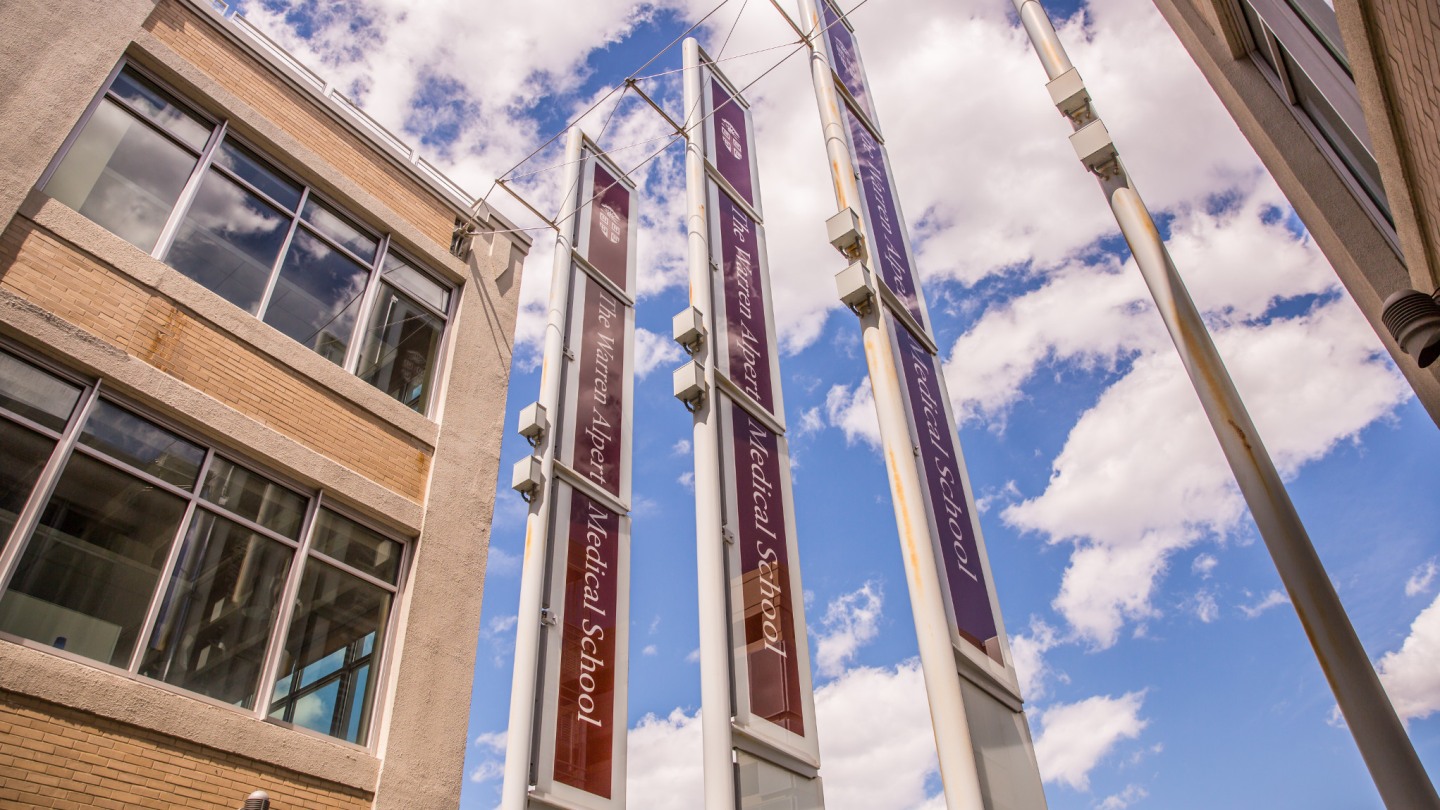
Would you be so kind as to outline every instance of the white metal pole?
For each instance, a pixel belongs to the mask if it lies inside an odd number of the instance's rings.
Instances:
[[[569,130],[565,152],[564,199],[559,213],[543,352],[539,403],[545,408],[548,422],[539,448],[543,483],[534,493],[527,519],[516,636],[501,810],[525,810],[530,784],[530,768],[535,717],[547,543],[554,488],[555,427],[560,417],[558,403],[562,380],[565,327],[568,314],[573,261],[572,244],[581,174],[582,132],[577,125]]]
[[[985,805],[976,762],[929,529],[928,519],[890,334],[893,318],[877,298],[861,321],[863,342],[902,552],[947,810],[981,810]],[[860,199],[831,68],[823,52],[812,43],[810,48],[812,75],[839,208],[851,208],[860,217]],[[815,37],[824,29],[815,0],[800,0],[802,22]]]
[[[696,519],[703,778],[705,810],[737,810],[732,757],[730,651],[727,600],[728,585],[724,563],[726,551],[722,534],[721,469],[718,411],[715,405],[715,333],[710,272],[705,161],[702,134],[700,51],[697,39],[687,38],[683,45],[683,74],[686,146],[685,161],[688,221],[688,263],[691,305],[699,311],[707,333],[693,359],[703,367],[707,392],[694,411],[693,446],[695,467]]]
[[[1393,810],[1440,808],[1440,800],[1385,692],[1222,361],[1198,311],[1179,276],[1148,211],[1115,152],[1115,170],[1099,174],[1099,181],[1174,343],[1338,703],[1385,804]],[[1013,0],[1051,81],[1072,68],[1044,10],[1036,0]]]

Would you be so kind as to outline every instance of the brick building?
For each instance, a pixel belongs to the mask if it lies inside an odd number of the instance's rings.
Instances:
[[[1440,306],[1433,300],[1440,283],[1440,11],[1431,0],[1332,0],[1286,0],[1154,0],[1267,167],[1433,417],[1440,423],[1440,364],[1429,365],[1440,348]],[[1402,351],[1393,338],[1397,333],[1407,343]]]
[[[472,199],[265,38],[205,0],[111,0],[103,3],[0,3],[0,416],[0,807],[235,808],[255,789],[268,791],[276,809],[454,807],[461,783],[469,697],[522,260],[530,244],[488,209],[470,220]],[[452,235],[467,221],[475,235],[452,255]]]

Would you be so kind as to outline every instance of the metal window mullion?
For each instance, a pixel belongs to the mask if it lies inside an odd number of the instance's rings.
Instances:
[[[25,506],[18,515],[5,549],[0,554],[0,596],[7,590],[23,548],[28,545],[28,539],[36,527],[44,506],[49,500],[78,440],[81,426],[89,416],[98,398],[100,384],[98,380],[83,393],[74,413],[37,482]]]
[[[381,277],[383,273],[383,262],[388,253],[390,241],[389,234],[384,234],[378,245],[366,286],[361,298],[361,305],[356,316],[356,323],[353,328],[343,368],[354,374],[358,372],[361,349],[378,293]]]
[[[58,431],[35,422],[21,415],[0,407],[0,417],[21,427],[39,434],[52,441],[59,442],[64,436],[64,429]]]
[[[288,634],[311,546],[321,494],[317,492],[310,498],[304,523],[299,546],[295,548],[290,573],[283,591],[271,638],[267,645],[254,713],[256,717],[263,720],[269,716],[275,685],[278,680],[278,666]]]
[[[137,674],[149,642],[170,585],[170,581],[184,546],[196,513],[198,494],[189,493],[185,513],[172,542],[172,547],[162,568],[133,651],[126,670]],[[196,480],[202,482],[215,454],[213,449],[208,449]]]
[[[203,496],[199,496],[199,505],[201,509],[217,517],[236,524],[247,531],[260,535],[266,539],[281,543],[290,548],[295,549],[299,547],[300,541],[295,538],[289,538],[262,525],[229,511],[227,508],[214,503]]]
[[[374,576],[361,571],[339,561],[321,551],[311,549],[310,554],[311,558],[318,560],[336,569],[340,572],[348,575],[352,575],[370,584],[374,585],[394,594],[398,589],[396,585]]]
[[[379,722],[383,717],[384,696],[389,686],[391,661],[391,656],[396,644],[396,631],[398,627],[399,605],[402,593],[408,581],[408,574],[417,542],[403,542],[399,571],[396,582],[392,587],[392,601],[388,613],[383,641],[383,645],[375,645],[370,654],[370,679],[372,685],[371,694],[375,696],[370,715],[365,725],[365,740],[354,742],[369,748]]]
[[[216,150],[226,134],[228,122],[222,121],[212,129],[209,140],[197,157],[197,163],[190,177],[173,207],[169,217],[158,238],[151,255],[162,260],[166,257],[183,220],[198,193],[200,187],[203,182]]]
[[[270,276],[255,313],[256,318],[263,321],[275,289],[281,269],[288,255],[301,220],[300,212],[304,207],[309,195],[310,188],[306,185],[302,190],[302,194],[292,218],[291,224],[281,248],[272,266]]]
[[[111,456],[95,448],[82,444],[77,444],[75,451],[84,456],[109,466],[114,467],[146,484],[159,489],[164,492],[182,498],[194,497],[194,493],[188,491],[153,474],[136,467],[131,463]],[[205,451],[209,448],[200,448]]]

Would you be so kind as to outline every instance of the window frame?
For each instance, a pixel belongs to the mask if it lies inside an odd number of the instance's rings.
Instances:
[[[1341,155],[1322,125],[1303,105],[1291,71],[1301,72],[1376,167],[1376,173],[1372,180],[1384,197],[1384,189],[1368,128],[1348,64],[1339,60],[1330,44],[1320,38],[1312,21],[1302,18],[1289,0],[1229,0],[1248,47],[1248,58],[1281,99],[1294,118],[1331,166],[1397,256],[1402,254],[1388,202],[1377,200],[1357,170]],[[1261,31],[1254,30],[1258,21]]]
[[[279,252],[271,264],[265,287],[254,314],[246,314],[277,331],[281,331],[264,320],[298,231],[302,231],[364,268],[367,274],[342,362],[336,365],[351,376],[358,377],[362,347],[369,330],[369,322],[383,277],[385,261],[393,249],[397,256],[449,292],[449,308],[441,317],[443,329],[432,372],[435,393],[441,390],[449,368],[444,361],[450,345],[450,329],[464,286],[431,269],[428,262],[414,260],[414,252],[397,248],[391,231],[376,228],[346,206],[337,203],[271,154],[233,129],[234,119],[211,114],[145,66],[127,55],[116,63],[34,186],[42,195],[101,105],[111,98],[113,85],[127,68],[171,97],[183,110],[212,125],[211,134],[199,152],[133,110],[122,98],[112,100],[130,115],[188,153],[196,155],[196,162],[148,255],[179,273],[169,262],[170,253],[201,188],[212,169],[290,218]],[[300,198],[292,211],[214,159],[228,140],[256,156],[269,170],[300,188]],[[376,242],[375,254],[368,262],[304,218],[304,211],[312,199]],[[420,415],[433,421],[437,412],[439,396],[432,394]],[[390,285],[429,311],[435,311],[394,284]],[[197,281],[197,285],[218,297],[224,297]],[[365,383],[390,399],[382,389]],[[319,350],[300,344],[318,355]],[[298,342],[281,332],[287,341]]]
[[[0,340],[0,350],[80,388],[80,396],[62,431],[56,431],[0,407],[0,417],[56,442],[0,553],[0,598],[8,592],[15,572],[62,477],[76,453],[184,500],[186,506],[157,575],[134,645],[123,667],[0,630],[0,642],[9,642],[116,674],[133,681],[217,706],[328,741],[370,752],[375,751],[386,708],[386,694],[392,673],[401,602],[409,582],[410,568],[418,539],[404,536],[335,498],[323,488],[306,486],[216,441],[211,440],[107,386],[104,379],[79,375],[42,355],[7,340]],[[293,552],[265,645],[253,706],[249,709],[139,672],[190,531],[202,511],[284,545]],[[391,605],[383,627],[384,640],[370,653],[374,695],[365,739],[355,742],[269,717],[278,670],[307,564],[311,560],[389,592]],[[102,400],[171,432],[204,450],[191,493],[79,441],[84,428]],[[301,496],[306,503],[297,538],[291,539],[202,496],[204,483],[217,457]],[[322,507],[401,546],[395,583],[387,582],[313,549],[317,517]]]

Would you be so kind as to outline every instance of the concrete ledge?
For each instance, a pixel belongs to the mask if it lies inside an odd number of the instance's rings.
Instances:
[[[244,711],[204,701],[56,654],[0,639],[0,689],[35,698],[155,732],[357,790],[374,793],[380,760],[364,750],[263,721]]]

